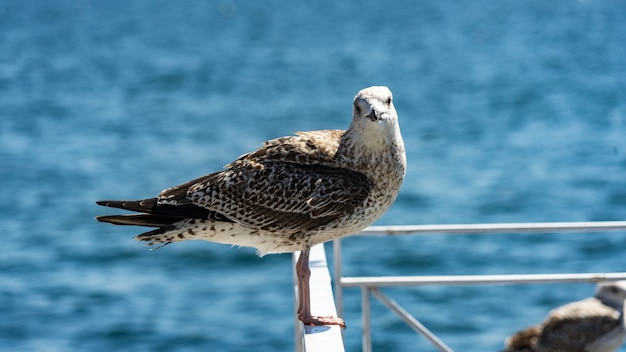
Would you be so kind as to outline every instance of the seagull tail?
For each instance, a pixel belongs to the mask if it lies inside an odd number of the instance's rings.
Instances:
[[[217,226],[230,226],[223,224],[234,222],[225,216],[212,210],[194,204],[185,199],[177,202],[159,204],[157,197],[141,200],[102,200],[95,203],[99,205],[138,212],[140,214],[107,215],[95,217],[98,221],[116,225],[123,225],[157,227],[154,229],[135,236],[136,240],[149,243],[147,245],[161,244],[159,248],[171,242],[177,242],[192,238],[195,234],[187,227],[198,221],[208,221]]]
[[[156,215],[143,213],[144,214],[116,215],[97,216],[96,219],[101,222],[117,225],[126,225],[137,226],[156,227],[156,229],[139,234],[134,238],[139,241],[148,242],[148,245],[160,245],[150,250],[156,250],[172,242],[172,236],[164,237],[166,233],[176,228],[176,223],[181,221],[181,218]],[[129,209],[126,207],[122,207],[122,202],[109,202],[106,204],[116,204],[114,207],[118,208]]]
[[[109,215],[99,216],[95,219],[101,222],[117,225],[124,225],[153,227],[153,230],[139,234],[135,238],[139,241],[148,242],[148,245],[161,244],[158,248],[168,243],[176,241],[181,241],[191,237],[186,228],[186,224],[192,224],[197,220],[203,221],[208,220],[216,223],[230,223],[234,222],[221,214],[203,207],[191,203],[165,204],[159,204],[157,198],[143,199],[145,200],[128,201],[108,200],[95,202],[99,205],[137,212],[140,214]]]

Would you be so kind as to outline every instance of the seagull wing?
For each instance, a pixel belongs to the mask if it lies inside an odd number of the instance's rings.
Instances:
[[[164,191],[159,195],[158,202],[162,204],[171,204],[182,205],[190,203],[218,213],[247,227],[270,231],[281,230],[309,230],[328,223],[346,214],[350,213],[366,199],[370,190],[370,183],[366,176],[361,173],[333,166],[332,157],[337,147],[329,148],[324,138],[339,135],[338,131],[319,131],[318,136],[310,133],[291,137],[285,137],[267,142],[256,151],[245,155],[228,165],[224,171],[211,174]]]

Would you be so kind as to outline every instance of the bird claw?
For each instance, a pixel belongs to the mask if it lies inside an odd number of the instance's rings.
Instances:
[[[337,317],[329,316],[311,316],[300,319],[304,325],[314,326],[321,325],[337,325],[344,329],[347,327],[343,319]]]

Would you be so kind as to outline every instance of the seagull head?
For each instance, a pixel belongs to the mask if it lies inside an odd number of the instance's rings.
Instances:
[[[406,172],[406,154],[391,91],[385,86],[374,86],[360,90],[354,98],[353,107],[353,117],[349,128],[342,136],[338,151],[339,155],[347,156],[351,163],[357,164],[360,171],[368,169],[373,165],[380,163],[389,168],[387,176],[401,182]],[[371,174],[373,178],[380,177],[377,173],[372,171]]]
[[[626,281],[622,280],[623,281],[609,281],[603,282],[598,284],[595,296],[599,299],[605,304],[614,308],[619,309],[623,307],[626,299]]]
[[[354,99],[353,108],[353,117],[350,129],[358,133],[366,135],[372,140],[380,140],[380,138],[389,141],[394,141],[401,138],[398,123],[398,117],[393,102],[393,97],[391,92],[387,87],[381,86],[373,86],[362,90],[358,92]]]
[[[391,91],[386,86],[375,86],[366,88],[358,92],[354,99],[353,114],[353,120],[369,120],[376,123],[383,123],[384,120],[397,119],[397,115],[393,103],[393,99]]]

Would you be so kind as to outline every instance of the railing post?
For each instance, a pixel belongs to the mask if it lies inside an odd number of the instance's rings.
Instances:
[[[335,302],[337,313],[339,317],[343,317],[343,286],[341,285],[342,269],[341,241],[341,239],[337,239],[333,241],[333,250],[334,272],[334,284]]]
[[[361,286],[362,304],[362,352],[372,352],[371,329],[370,290],[369,286]]]

